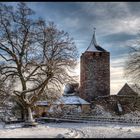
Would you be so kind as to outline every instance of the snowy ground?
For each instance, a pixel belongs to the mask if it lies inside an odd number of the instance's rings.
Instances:
[[[15,125],[6,125],[5,128],[0,128],[0,138],[54,138],[59,137],[59,138],[63,137],[68,138],[140,138],[140,126],[126,126],[122,125],[106,124],[88,123],[49,123],[47,124],[40,124],[36,127],[30,128],[20,128],[20,125],[16,125],[16,127],[15,129]]]

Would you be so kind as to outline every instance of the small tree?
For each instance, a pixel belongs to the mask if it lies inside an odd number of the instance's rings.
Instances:
[[[70,38],[68,34],[63,31],[58,30],[54,24],[50,23],[46,25],[45,21],[41,19],[33,19],[32,16],[35,13],[28,7],[27,7],[25,3],[19,3],[15,11],[13,7],[2,4],[0,4],[0,56],[2,60],[0,64],[0,71],[2,78],[4,82],[11,82],[13,79],[14,83],[12,93],[18,100],[25,110],[25,114],[24,118],[29,124],[34,122],[31,109],[34,104],[39,98],[43,93],[48,93],[48,89],[51,90],[55,87],[60,90],[60,85],[66,82],[74,79],[68,75],[68,71],[76,65],[77,54],[77,50],[74,44],[73,39]]]
[[[14,79],[11,79],[11,82],[8,82],[4,81],[3,77],[2,79],[2,75],[0,75],[0,99],[1,97],[0,103],[0,107],[4,107],[2,106],[4,105],[6,101],[8,101],[11,96],[11,95],[13,88]]]

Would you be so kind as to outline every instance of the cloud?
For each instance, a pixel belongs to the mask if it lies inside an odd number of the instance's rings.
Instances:
[[[77,46],[80,52],[80,53],[87,48],[90,42],[93,32],[93,27],[97,27],[97,38],[101,44],[103,43],[103,47],[107,47],[108,48],[109,46],[113,48],[115,46],[119,47],[120,45],[125,47],[123,43],[123,45],[119,44],[121,42],[126,42],[127,40],[134,39],[139,29],[140,21],[140,16],[139,18],[138,14],[140,11],[137,6],[135,10],[135,5],[140,5],[140,3],[138,2],[134,4],[131,5],[131,3],[125,2],[101,2],[103,3],[97,2],[83,2],[85,3],[77,2],[76,3],[70,2],[62,2],[56,3],[58,2],[52,3],[53,2],[34,3],[30,2],[30,3],[27,2],[29,6],[35,10],[38,16],[43,16],[47,21],[49,20],[53,21],[57,24],[59,28],[63,29],[68,32],[69,32],[72,37],[74,37]],[[76,41],[80,39],[86,42],[82,44],[82,46]],[[112,48],[111,50],[110,48],[111,53],[113,52]],[[120,51],[127,51],[125,50],[121,50],[120,48]]]
[[[110,73],[110,85],[111,89],[110,93],[113,94],[117,94],[120,89],[127,81],[124,77],[124,74],[123,67],[115,67],[115,68],[111,66]]]
[[[120,89],[122,88],[125,83],[131,84],[131,81],[128,80],[126,76],[125,78],[125,68],[124,70],[125,66],[125,62],[127,59],[128,55],[126,54],[124,55],[119,55],[117,59],[117,56],[115,59],[115,57],[111,60],[110,69],[110,82],[111,90],[111,94],[117,94]]]
[[[89,21],[93,23],[99,30],[100,34],[107,35],[112,33],[123,32],[135,33],[139,27],[140,20],[139,16],[134,15],[132,12],[131,7],[132,7],[130,3],[121,2],[107,2],[109,3],[104,2],[100,3],[101,2],[95,2],[93,3],[80,3],[81,7],[83,10],[87,15],[86,17],[91,19]],[[140,3],[137,3],[137,5],[140,5]],[[140,12],[140,10],[138,10],[137,13]],[[134,6],[133,9],[135,9]]]
[[[71,28],[76,28],[80,23],[78,18],[74,18],[72,21],[71,18],[66,17],[64,20],[64,24]]]
[[[106,42],[113,43],[125,42],[129,40],[129,41],[136,38],[138,36],[136,35],[130,34],[123,32],[118,32],[120,33],[115,33],[107,35],[103,37],[102,36],[103,42],[105,39]]]

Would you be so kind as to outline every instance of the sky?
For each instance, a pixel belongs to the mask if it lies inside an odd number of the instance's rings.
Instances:
[[[129,46],[135,45],[137,38],[138,40],[138,35],[140,27],[140,2],[26,2],[29,7],[33,9],[36,13],[35,17],[41,17],[48,21],[52,21],[56,24],[58,28],[63,30],[69,33],[71,37],[73,37],[79,52],[79,59],[82,52],[83,53],[86,49],[90,43],[92,36],[94,26],[96,29],[96,38],[97,42],[101,47],[110,52],[110,76],[111,94],[117,94],[118,92],[127,81],[128,85],[131,82],[126,78],[124,77],[124,73],[123,69],[124,67],[124,63],[127,58],[129,51]],[[80,66],[79,63],[75,71],[78,74],[80,74]],[[9,4],[15,5],[15,2],[8,3]]]

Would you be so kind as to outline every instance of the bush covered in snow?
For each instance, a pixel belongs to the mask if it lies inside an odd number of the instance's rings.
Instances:
[[[139,111],[133,111],[135,112],[131,112],[123,115],[121,116],[129,119],[136,118],[140,118],[140,112]]]
[[[112,117],[114,114],[105,110],[103,106],[99,105],[96,104],[94,108],[93,110],[92,108],[92,115],[104,117]]]
[[[115,112],[110,112],[106,110],[105,109],[103,106],[96,104],[94,108],[93,108],[91,113],[93,113],[91,114],[95,116],[106,117],[120,117],[128,119],[136,118],[140,118],[140,111],[132,111],[129,113],[118,116]]]

